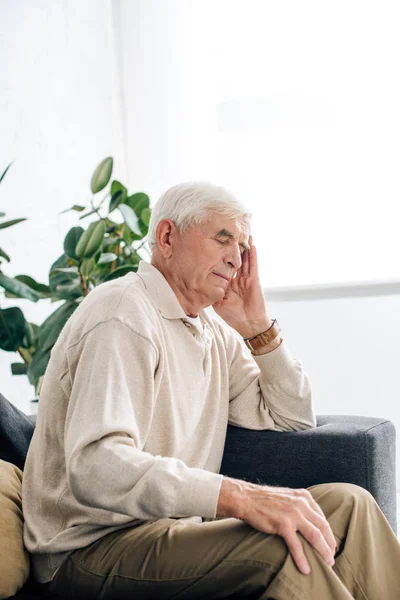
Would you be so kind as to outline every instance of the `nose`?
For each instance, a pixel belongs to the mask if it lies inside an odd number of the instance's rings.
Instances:
[[[232,268],[236,270],[240,268],[242,264],[242,260],[240,248],[238,244],[234,244],[230,245],[229,250],[226,256],[226,263]]]

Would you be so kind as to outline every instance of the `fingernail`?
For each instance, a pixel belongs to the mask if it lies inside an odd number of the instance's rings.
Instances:
[[[310,574],[311,570],[309,566],[310,565],[304,565],[303,568],[303,573],[307,575]]]

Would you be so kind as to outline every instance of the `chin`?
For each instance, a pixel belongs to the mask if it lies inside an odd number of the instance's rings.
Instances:
[[[220,289],[222,290],[218,293],[215,293],[214,295],[214,299],[212,303],[220,302],[224,299],[226,292],[227,291]]]

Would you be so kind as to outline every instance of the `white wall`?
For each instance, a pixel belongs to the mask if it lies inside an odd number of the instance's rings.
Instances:
[[[0,246],[11,256],[11,264],[3,263],[3,270],[7,275],[27,274],[47,284],[49,267],[62,252],[63,239],[70,227],[78,224],[78,213],[58,214],[74,204],[87,204],[90,197],[89,183],[93,170],[104,157],[111,155],[115,157],[115,175],[125,181],[126,177],[124,146],[122,132],[120,83],[116,67],[115,38],[110,0],[17,0],[0,0],[0,173],[13,160],[15,161],[0,186],[0,210],[6,212],[6,219],[28,217],[28,221],[0,231]],[[29,410],[28,401],[35,392],[24,377],[12,377],[9,364],[13,361],[18,362],[18,354],[0,352],[0,375],[2,392],[25,410]],[[29,320],[39,323],[57,307],[41,300],[37,305],[25,300],[17,301],[0,298],[1,308],[19,305]]]
[[[202,57],[191,54],[191,61],[184,53],[190,50],[186,37],[191,34],[181,20],[183,7],[190,13],[193,4],[175,0],[115,0],[113,4],[119,32],[121,77],[124,95],[124,122],[126,134],[128,178],[129,185],[147,192],[154,202],[170,186],[185,179],[205,179],[216,181],[219,170],[219,151],[214,142],[216,130],[216,118],[213,101],[204,87]],[[209,16],[205,12],[202,19],[207,20]],[[202,111],[197,110],[198,103],[202,105]]]

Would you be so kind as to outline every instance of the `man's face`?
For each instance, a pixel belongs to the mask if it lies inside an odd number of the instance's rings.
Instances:
[[[243,253],[249,248],[248,243],[250,233],[249,224],[242,220],[227,218],[217,214],[211,214],[210,219],[200,225],[194,226],[182,233],[177,231],[172,257],[173,263],[174,278],[179,277],[179,286],[182,293],[193,300],[197,300],[202,306],[208,306],[223,299],[232,279],[241,266]]]

